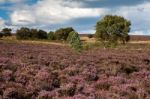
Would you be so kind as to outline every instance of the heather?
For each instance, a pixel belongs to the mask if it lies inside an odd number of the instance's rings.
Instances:
[[[5,99],[149,99],[150,95],[150,50],[150,45],[146,45],[134,44],[123,46],[113,49],[96,48],[81,52],[82,53],[77,53],[67,46],[62,46],[46,44],[36,44],[14,43],[10,43],[0,42],[0,98]]]

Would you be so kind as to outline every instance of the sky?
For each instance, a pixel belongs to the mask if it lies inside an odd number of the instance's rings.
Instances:
[[[132,24],[130,34],[135,35],[150,35],[150,0],[0,0],[0,29],[7,27],[8,28],[12,28],[13,30],[14,31],[21,27],[25,27],[42,29],[46,31],[54,31],[57,29],[65,27],[72,27],[78,32],[83,34],[84,33],[95,33],[95,30],[96,22],[102,19],[104,16],[109,14],[122,16],[131,21]]]

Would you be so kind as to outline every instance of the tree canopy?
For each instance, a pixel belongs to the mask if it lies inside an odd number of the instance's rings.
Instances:
[[[97,22],[96,27],[96,37],[97,39],[102,41],[103,43],[104,44],[108,46],[115,45],[119,42],[117,41],[121,41],[124,45],[128,40],[129,42],[129,37],[128,32],[129,34],[131,22],[126,19],[123,17],[115,15],[106,15],[103,19]]]

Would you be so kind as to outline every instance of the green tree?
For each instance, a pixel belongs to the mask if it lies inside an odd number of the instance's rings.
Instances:
[[[21,28],[16,31],[16,35],[17,39],[24,39],[24,40],[32,38],[31,37],[31,33],[29,28],[23,27]]]
[[[3,33],[3,36],[11,36],[12,35],[11,32],[12,30],[9,28],[4,28],[4,30],[3,28],[1,32]]]
[[[37,35],[38,37],[38,39],[47,39],[47,32],[43,30],[39,30]]]
[[[102,43],[106,46],[110,46],[112,47],[117,45],[119,40],[120,41],[124,44],[128,41],[129,41],[129,37],[128,32],[129,34],[131,22],[124,18],[124,17],[113,15],[115,16],[111,15],[106,15],[103,19],[97,22],[96,27],[96,34],[95,34],[97,39],[102,41]]]
[[[57,30],[56,29],[55,35],[57,40],[67,40],[67,38],[70,32],[74,31],[75,30],[71,27],[67,27],[69,28],[61,28]]]
[[[92,34],[88,34],[88,38],[93,38],[93,35]]]
[[[4,37],[3,36],[3,33],[0,32],[0,38]]]
[[[70,32],[67,38],[67,42],[71,42],[73,34],[77,32],[71,31],[73,32]]]
[[[30,29],[30,34],[31,34],[30,38],[33,39],[38,39],[38,30],[36,29]]]
[[[55,36],[53,31],[50,31],[48,34],[48,40],[55,40]]]
[[[70,33],[69,32],[68,40],[71,47],[72,48],[79,52],[82,50],[82,44],[80,40],[79,34],[77,32],[73,31]]]

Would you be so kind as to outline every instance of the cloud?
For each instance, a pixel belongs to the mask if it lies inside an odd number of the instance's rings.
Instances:
[[[4,26],[5,22],[0,16],[0,27],[3,26]]]
[[[24,2],[26,0],[0,0],[0,3],[17,3]]]
[[[146,34],[142,31],[133,31],[135,32],[131,32],[130,35],[142,35]]]
[[[149,30],[150,22],[150,10],[149,12],[150,6],[150,2],[145,2],[145,3],[134,6],[127,7],[129,6],[124,7],[120,7],[111,12],[111,13],[117,15],[115,14],[123,16],[127,19],[131,21],[132,25],[131,28],[131,32],[136,33],[134,34],[138,33],[142,33],[141,34],[148,30]]]
[[[105,13],[105,9],[97,8],[82,8],[82,4],[77,2],[78,1],[61,0],[56,0],[58,1],[52,0],[42,0],[40,1],[39,1],[35,4],[31,6],[27,6],[23,9],[18,9],[12,13],[10,17],[11,19],[12,24],[16,25],[20,25],[20,24],[24,25],[31,24],[54,24],[63,23],[70,20],[77,18],[90,17],[97,17]]]

